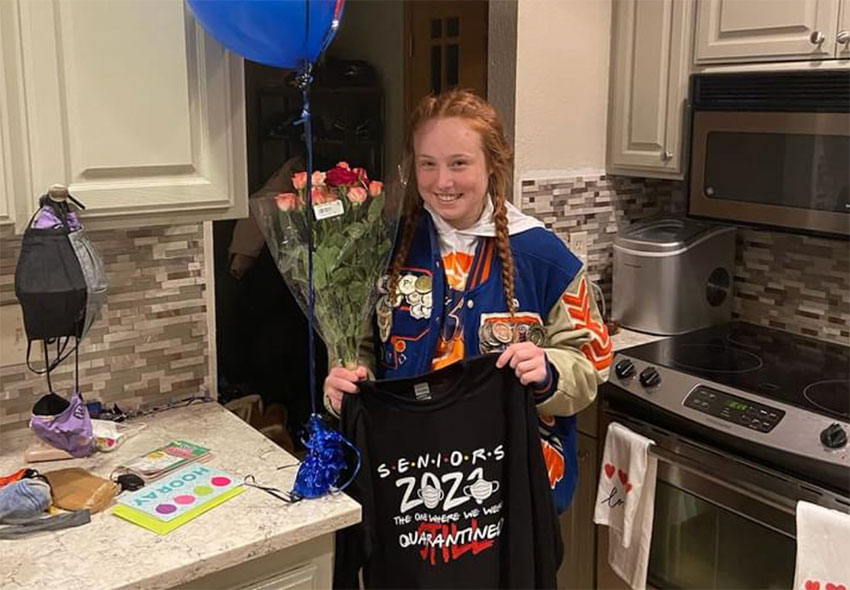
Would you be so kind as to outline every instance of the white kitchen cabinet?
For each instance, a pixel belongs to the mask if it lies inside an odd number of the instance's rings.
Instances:
[[[14,40],[17,36],[17,22],[9,18],[4,18],[7,6],[0,2],[0,59],[0,63],[3,67],[0,71],[0,225],[13,223],[15,216],[15,205],[14,198],[21,176],[14,171],[22,169],[20,153],[16,148],[15,133],[12,127],[18,124],[12,117],[12,110],[7,105],[17,106],[19,100],[14,91],[14,83],[20,72],[15,69],[17,50]],[[9,63],[5,59],[8,55]]]
[[[333,564],[334,534],[330,533],[297,545],[254,559],[247,560],[240,564],[174,587],[173,590],[322,590],[331,588],[333,579]]]
[[[613,8],[612,41],[612,62],[609,92],[609,121],[606,171],[611,174],[681,179],[683,170],[683,120],[690,68],[694,3],[675,0],[615,0]]]
[[[839,16],[838,31],[836,35],[836,41],[837,45],[836,52],[836,57],[842,59],[846,59],[850,58],[850,0],[842,0],[839,11]]]
[[[8,132],[9,122],[5,112],[0,112],[0,224],[7,224],[13,221],[13,200],[14,191],[13,178],[11,172],[11,155],[12,151]],[[3,76],[0,74],[0,92],[3,92]]]
[[[841,46],[836,39],[839,28],[840,0],[699,0],[698,5],[696,32],[695,63],[700,64],[833,59],[841,53],[847,56],[847,44]]]
[[[37,197],[53,183],[68,184],[71,193],[88,207],[84,215],[88,227],[127,227],[247,216],[247,190],[243,77],[242,59],[230,54],[203,32],[181,0],[4,0],[0,3],[2,83],[2,160],[3,198],[14,181],[14,216],[6,199],[6,213],[21,229],[34,209]]]

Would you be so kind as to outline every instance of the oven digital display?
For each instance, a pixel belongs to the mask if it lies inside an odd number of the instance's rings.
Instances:
[[[703,386],[698,386],[691,391],[684,401],[685,406],[706,414],[734,423],[748,429],[763,433],[768,433],[777,425],[786,413],[779,409],[759,403],[747,401],[719,390]]]

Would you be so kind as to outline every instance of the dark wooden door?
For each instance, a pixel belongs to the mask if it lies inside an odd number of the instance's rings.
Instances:
[[[408,0],[405,5],[406,38],[407,48],[405,64],[405,99],[406,111],[408,115],[422,97],[454,87],[468,88],[486,99],[487,79],[487,54],[488,2],[484,0]]]

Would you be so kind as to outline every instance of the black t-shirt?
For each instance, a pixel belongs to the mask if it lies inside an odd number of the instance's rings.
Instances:
[[[360,383],[360,394],[345,396],[341,422],[342,431],[362,452],[362,467],[348,493],[362,504],[363,523],[337,533],[334,586],[338,588],[357,588],[357,573],[362,565],[365,588],[555,588],[562,547],[539,438],[536,412],[530,392],[520,384],[510,368],[495,369],[496,354],[469,359],[417,378]]]

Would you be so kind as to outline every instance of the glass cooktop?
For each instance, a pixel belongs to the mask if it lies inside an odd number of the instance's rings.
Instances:
[[[850,419],[850,348],[742,322],[731,322],[631,348],[623,352],[629,356],[772,399],[828,416],[845,420]]]

